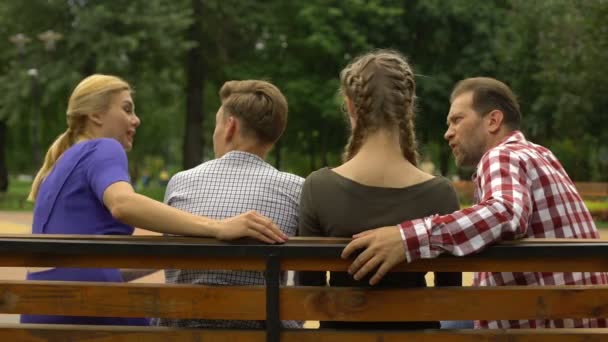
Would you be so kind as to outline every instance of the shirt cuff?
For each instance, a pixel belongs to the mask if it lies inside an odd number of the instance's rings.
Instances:
[[[411,262],[418,259],[425,258],[431,258],[429,235],[428,231],[430,226],[431,221],[430,217],[425,219],[418,219],[401,223],[399,226],[404,244],[405,251],[407,262]]]

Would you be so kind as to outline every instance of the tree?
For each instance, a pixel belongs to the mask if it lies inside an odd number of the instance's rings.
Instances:
[[[608,86],[608,82],[603,76],[608,70],[608,38],[606,27],[603,23],[608,13],[608,2],[600,0],[584,1],[555,1],[535,2],[511,0],[512,9],[505,18],[512,25],[504,25],[496,43],[504,74],[516,75],[513,85],[519,95],[526,129],[536,141],[550,146],[561,160],[571,177],[576,180],[602,179],[607,180],[608,160],[603,161],[601,156],[608,148],[608,134],[604,128],[607,122],[606,107],[608,101],[604,95]]]
[[[76,83],[91,72],[118,74],[134,85],[137,111],[143,122],[137,133],[136,147],[130,154],[134,173],[150,154],[188,169],[210,156],[212,116],[219,105],[218,88],[229,79],[269,79],[283,91],[289,101],[289,121],[287,130],[270,157],[281,168],[304,175],[319,167],[338,164],[348,131],[338,94],[340,70],[354,57],[375,48],[393,48],[405,54],[415,69],[418,96],[417,135],[424,153],[432,155],[444,175],[454,170],[443,137],[451,87],[462,78],[481,75],[496,77],[508,83],[519,96],[524,117],[524,130],[531,139],[552,147],[575,179],[608,179],[608,133],[605,129],[606,107],[608,36],[603,22],[608,13],[606,0],[571,1],[477,0],[312,0],[307,2],[212,0],[133,0],[128,2],[77,0],[0,1],[0,83],[0,191],[3,184],[4,155],[10,172],[33,172],[38,166],[33,162],[30,151],[35,150],[35,128],[39,127],[42,146],[48,146],[65,128],[65,109],[69,95]],[[46,51],[35,37],[49,28],[64,35],[54,51]],[[20,54],[7,38],[20,32],[33,39]],[[39,77],[32,79],[26,71],[36,67]],[[41,89],[39,100],[34,90]]]
[[[63,38],[52,55],[44,51],[41,44],[29,43],[23,55],[19,56],[15,48],[8,46],[0,56],[8,66],[0,78],[0,87],[4,94],[0,111],[0,116],[6,119],[9,126],[27,125],[22,114],[28,112],[32,102],[32,89],[28,86],[26,70],[35,66],[39,71],[39,80],[43,90],[39,106],[42,117],[42,140],[46,146],[65,129],[65,110],[69,94],[78,81],[92,72],[114,74],[122,77],[135,86],[137,107],[144,123],[149,122],[149,126],[143,125],[137,135],[146,137],[133,154],[134,159],[139,159],[146,153],[162,151],[167,144],[163,139],[157,139],[159,126],[166,130],[167,140],[179,133],[172,123],[180,112],[175,104],[182,89],[174,85],[181,82],[181,73],[176,71],[180,63],[179,58],[189,45],[181,34],[189,24],[189,11],[181,3],[158,0],[147,1],[139,0],[126,3],[80,1],[35,0],[27,2],[11,2],[2,4],[0,15],[7,24],[3,30],[8,34],[25,33],[34,39],[40,31],[50,28],[62,34]],[[21,146],[14,144],[14,150],[9,151],[10,158],[20,164],[17,170],[31,171],[39,166],[33,164]],[[16,144],[20,138],[12,135],[9,140]],[[155,127],[155,132],[150,131],[145,127]],[[24,56],[27,62],[21,63]],[[26,144],[32,141],[26,139]]]

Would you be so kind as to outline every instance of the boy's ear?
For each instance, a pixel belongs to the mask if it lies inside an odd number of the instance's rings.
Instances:
[[[233,116],[228,116],[226,119],[225,139],[227,140],[231,140],[237,132],[239,124],[238,120]]]

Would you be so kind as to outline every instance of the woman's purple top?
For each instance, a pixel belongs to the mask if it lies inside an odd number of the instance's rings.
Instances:
[[[115,139],[101,138],[82,142],[74,145],[64,152],[40,187],[35,204],[32,233],[37,234],[58,234],[131,235],[135,229],[116,220],[105,206],[103,200],[103,193],[111,184],[122,181],[130,182],[127,158],[123,147]],[[89,281],[104,282],[123,282],[119,269],[67,268],[56,268],[45,271],[28,273],[27,280]],[[24,323],[91,324],[114,325],[148,325],[147,319],[60,316],[23,315],[20,320]]]
[[[32,230],[33,234],[110,234],[129,235],[133,233],[133,227],[124,224],[114,219],[103,203],[103,194],[106,188],[112,184],[121,181],[130,182],[127,158],[124,149],[115,139],[102,138],[87,141],[76,144],[65,151],[40,187],[35,204]]]

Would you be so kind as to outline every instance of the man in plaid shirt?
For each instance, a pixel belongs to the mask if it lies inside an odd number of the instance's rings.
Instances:
[[[435,257],[445,252],[460,256],[473,254],[498,241],[526,238],[600,238],[589,212],[571,180],[555,156],[546,148],[529,142],[519,130],[521,118],[519,106],[512,91],[503,83],[495,79],[478,77],[466,79],[456,84],[451,96],[451,105],[447,120],[448,128],[444,136],[451,148],[458,166],[478,166],[474,175],[476,205],[447,215],[429,217],[404,222],[397,226],[379,228],[356,235],[343,252],[345,259],[356,250],[364,249],[348,270],[356,280],[377,269],[369,283],[375,284],[394,266],[400,262]],[[577,273],[511,273],[482,272],[474,274],[474,286],[527,285],[583,285],[608,283],[608,276],[604,273],[581,272]],[[580,319],[538,320],[475,321],[476,328],[521,328],[608,327],[607,319]]]

